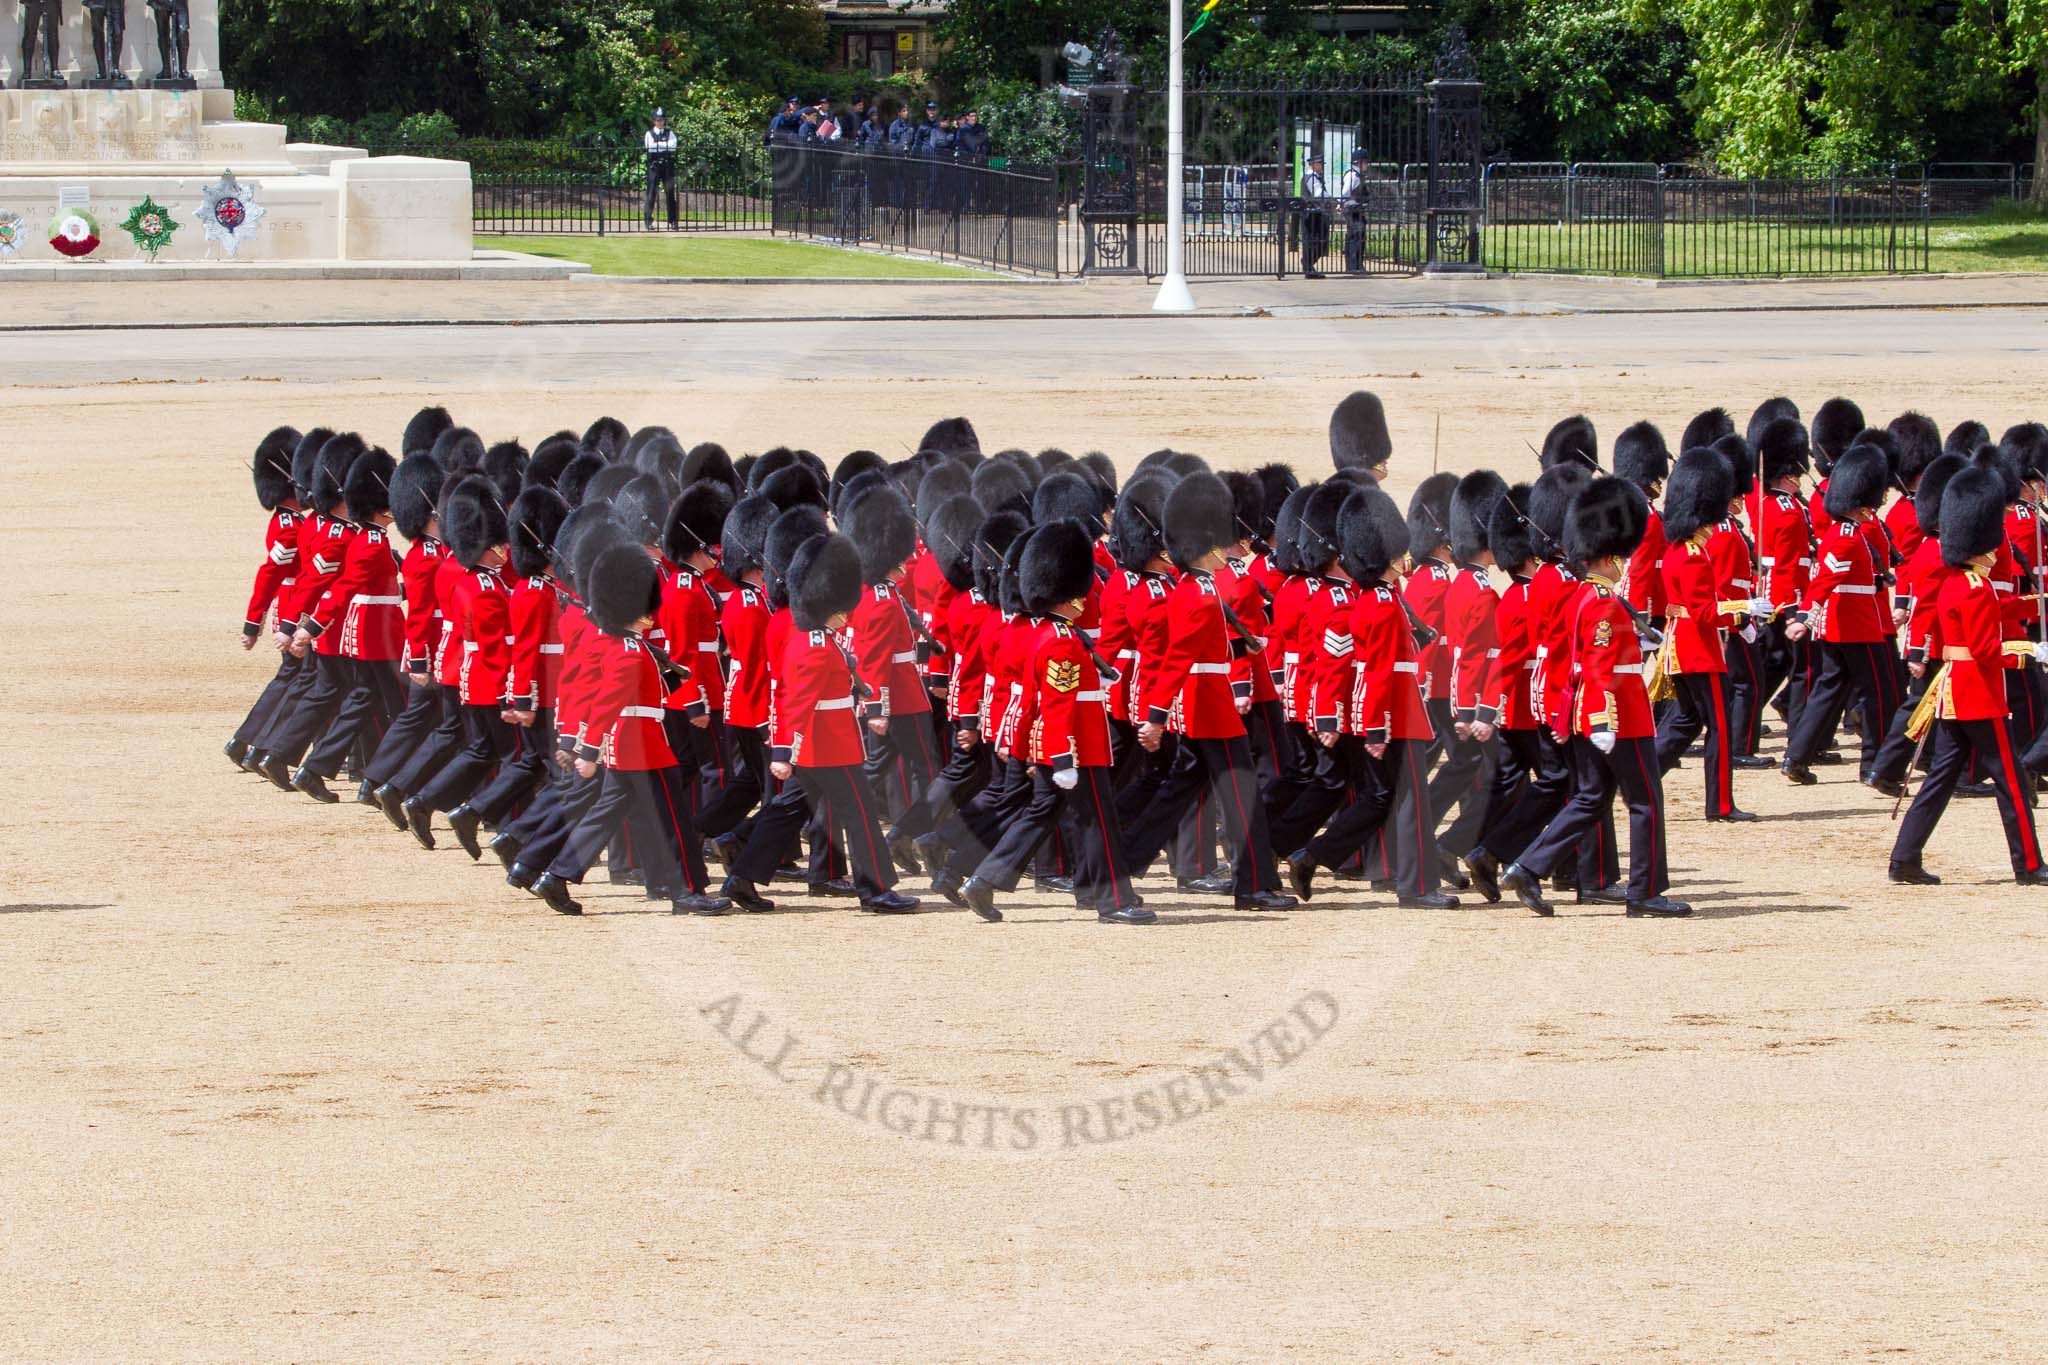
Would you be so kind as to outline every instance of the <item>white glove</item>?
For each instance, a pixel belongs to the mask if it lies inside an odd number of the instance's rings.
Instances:
[[[1057,770],[1052,774],[1052,780],[1059,789],[1069,791],[1074,790],[1078,785],[1079,776],[1077,768],[1070,767]]]
[[[1753,614],[1765,616],[1771,615],[1775,609],[1775,604],[1767,597],[1755,597],[1749,600],[1749,611]]]
[[[2035,659],[2048,665],[2048,641],[2033,643],[2032,650]]]
[[[1758,633],[1754,625],[1742,627],[1739,633],[1744,640],[1749,643],[1754,644],[1756,641]]]
[[[1612,730],[1598,730],[1591,733],[1589,737],[1591,743],[1604,754],[1610,754],[1614,751],[1616,744],[1616,736]]]

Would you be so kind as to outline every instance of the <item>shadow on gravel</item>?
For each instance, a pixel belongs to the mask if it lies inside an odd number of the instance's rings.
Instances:
[[[0,904],[0,914],[50,912],[104,908],[109,908],[112,903],[15,903],[13,904]]]

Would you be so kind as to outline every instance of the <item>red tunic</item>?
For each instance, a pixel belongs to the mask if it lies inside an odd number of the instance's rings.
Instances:
[[[983,729],[984,723],[983,708],[987,693],[988,668],[983,641],[984,633],[997,614],[983,602],[978,589],[956,594],[948,609],[949,659],[952,666],[949,697],[949,707],[956,729]]]
[[[502,580],[490,569],[465,572],[457,582],[448,610],[459,631],[459,643],[448,652],[458,658],[455,682],[459,687],[464,705],[490,705],[504,702],[510,665],[509,596]]]
[[[1877,572],[1861,525],[1851,522],[1832,522],[1823,535],[1813,578],[1801,600],[1802,610],[1809,614],[1809,625],[1818,639],[1844,643],[1873,643],[1891,635],[1890,621],[1879,619]]]
[[[517,580],[512,587],[509,605],[509,620],[513,639],[507,690],[513,709],[529,711],[556,706],[565,649],[559,629],[559,595],[552,576],[544,574]]]
[[[425,676],[431,666],[440,641],[442,619],[437,592],[439,569],[448,555],[440,542],[424,537],[410,545],[400,570],[406,606],[404,658],[408,671]]]
[[[289,590],[295,583],[301,516],[297,511],[281,508],[273,511],[265,533],[265,556],[255,574],[251,596],[245,615],[245,634],[260,634],[273,601],[283,607],[289,598]],[[280,613],[280,622],[289,620]]]
[[[1488,701],[1480,706],[1481,718],[1490,705],[1496,723],[1503,728],[1527,731],[1538,727],[1533,698],[1533,679],[1537,666],[1536,651],[1538,647],[1530,597],[1531,579],[1516,575],[1501,597],[1495,616],[1498,655],[1495,660]]]
[[[1348,730],[1371,744],[1393,740],[1428,740],[1433,734],[1420,687],[1419,665],[1412,626],[1393,588],[1383,583],[1358,587],[1350,615],[1350,633],[1355,642],[1358,665],[1351,697]]]
[[[1573,609],[1572,644],[1576,678],[1570,729],[1576,735],[1589,735],[1601,729],[1612,731],[1618,738],[1644,738],[1655,734],[1655,723],[1643,676],[1644,666],[1637,634],[1627,612],[1608,584],[1590,579],[1582,588]]]
[[[767,724],[769,716],[770,671],[767,638],[770,615],[764,590],[756,584],[742,583],[726,598],[719,621],[731,663],[725,682],[726,721],[729,725],[753,728]]]
[[[358,529],[348,538],[342,569],[314,611],[309,628],[315,630],[323,641],[338,619],[340,626],[331,649],[323,651],[365,661],[386,662],[398,659],[403,651],[404,626],[398,572],[384,530],[374,525]]]
[[[1002,613],[984,637],[984,651],[989,662],[988,733],[997,753],[1005,757],[1016,756],[1019,741],[1026,736],[1036,700],[1035,689],[1028,688],[1037,622],[1026,616]]]
[[[1813,565],[1811,528],[1802,505],[1794,495],[1782,491],[1771,494],[1762,505],[1759,547],[1761,590],[1752,595],[1767,597],[1778,607],[1793,609],[1802,598],[1809,582]]]
[[[451,553],[444,553],[435,572],[434,590],[440,621],[440,631],[435,646],[433,669],[436,681],[445,686],[455,686],[459,683],[463,659],[456,602],[462,583],[471,575]]]
[[[582,717],[586,708],[583,698],[590,689],[590,636],[596,631],[588,622],[581,605],[572,598],[563,597],[557,617],[557,626],[563,645],[563,667],[558,681],[554,717],[555,728],[560,741],[558,747],[573,750],[582,733]]]
[[[1995,720],[2007,717],[2000,598],[1987,575],[1975,567],[1953,573],[1941,587],[1938,605],[1945,671],[1939,687],[1937,715],[1957,720]]]
[[[1749,539],[1734,520],[1724,520],[1713,529],[1706,544],[1707,553],[1716,570],[1719,601],[1745,601],[1755,596],[1755,558]],[[1733,631],[1747,625],[1747,614],[1743,612],[1723,613],[1719,624],[1724,630]]]
[[[865,719],[901,714],[928,714],[931,708],[916,656],[915,639],[904,602],[896,584],[886,581],[866,587],[850,621],[853,652],[861,680],[872,690],[862,709]]]
[[[1357,586],[1347,579],[1326,579],[1304,604],[1298,629],[1301,644],[1300,657],[1296,665],[1297,691],[1303,698],[1304,721],[1320,734],[1341,732],[1347,706],[1352,704],[1358,658],[1352,628],[1352,613]]]
[[[1670,674],[1727,672],[1725,634],[1720,625],[1718,572],[1705,546],[1711,532],[1704,532],[1683,543],[1668,548],[1662,568],[1668,594],[1665,668]]]
[[[1444,609],[1445,597],[1456,574],[1450,564],[1429,558],[1405,580],[1400,592],[1419,620],[1437,633],[1437,637],[1420,655],[1421,671],[1426,675],[1425,696],[1431,699],[1447,699],[1450,694],[1452,647],[1449,641]]]
[[[1113,715],[1121,718],[1129,716],[1129,688],[1136,657],[1127,608],[1131,589],[1138,581],[1138,575],[1114,566],[1100,587],[1100,625],[1097,639],[1098,651],[1119,673],[1118,680],[1108,686]]]
[[[1260,703],[1279,697],[1268,665],[1280,656],[1271,644],[1272,627],[1269,620],[1266,592],[1245,566],[1234,561],[1228,579],[1227,598],[1243,626],[1254,635],[1268,640],[1268,649],[1257,654],[1247,653],[1233,660],[1230,674],[1234,699]],[[1220,588],[1227,582],[1222,574],[1217,580]]]
[[[312,563],[319,584],[305,596],[302,622],[315,636],[313,652],[337,658],[342,654],[342,633],[316,629],[323,618],[330,624],[341,617],[347,608],[351,590],[343,584],[352,545],[360,538],[361,528],[344,520],[328,519],[326,536],[314,552]]]
[[[1500,598],[1484,568],[1469,564],[1459,571],[1444,598],[1445,633],[1451,648],[1451,682],[1449,699],[1456,721],[1493,723],[1497,716],[1490,703],[1494,695],[1493,675],[1498,657],[1497,616]]]
[[[848,666],[846,652],[829,631],[798,631],[791,623],[776,674],[777,688],[771,759],[809,768],[840,767],[862,763],[867,755],[854,710],[854,677]]]
[[[1236,710],[1230,682],[1231,661],[1240,653],[1226,624],[1215,578],[1205,571],[1191,571],[1183,575],[1166,604],[1166,648],[1145,676],[1143,700],[1148,723],[1165,725],[1191,738],[1226,738],[1244,735],[1245,727]]]
[[[1324,580],[1310,575],[1289,575],[1284,577],[1274,596],[1272,621],[1273,637],[1266,652],[1269,665],[1277,670],[1286,720],[1306,725],[1310,720],[1309,690],[1303,677],[1301,663],[1314,640],[1308,633],[1307,619],[1309,604],[1324,588]]]
[[[1030,730],[1029,762],[1051,766],[1055,771],[1071,767],[1108,767],[1112,760],[1106,694],[1097,669],[1075,627],[1064,621],[1042,622],[1034,633],[1034,655],[1030,672],[1036,687],[1035,720]]]
[[[656,665],[639,636],[617,637],[592,629],[589,664],[593,675],[584,741],[578,756],[624,771],[658,770],[676,765],[676,759],[667,742],[663,723],[663,685]]]
[[[1943,585],[1956,571],[1942,561],[1938,539],[1924,536],[1913,554],[1900,570],[1899,587],[1908,617],[1906,625],[1906,657],[1909,662],[1939,661],[1942,647],[1939,628],[1938,600]]]
[[[1530,693],[1531,708],[1539,722],[1551,711],[1550,701],[1560,695],[1569,682],[1569,621],[1564,609],[1577,590],[1577,577],[1561,565],[1544,563],[1532,577],[1529,586],[1530,629],[1536,641],[1535,650],[1538,662]]]
[[[1127,672],[1124,693],[1128,707],[1128,718],[1133,725],[1146,722],[1149,678],[1162,667],[1167,652],[1170,623],[1168,607],[1174,588],[1174,581],[1166,574],[1147,572],[1140,575],[1126,596],[1126,614],[1131,634],[1132,668]]]
[[[663,573],[661,600],[655,618],[664,648],[674,663],[689,671],[689,677],[670,693],[663,705],[691,716],[722,712],[725,704],[723,676],[719,660],[718,610],[716,600],[703,576],[686,567]]]
[[[1641,612],[1650,617],[1663,617],[1666,613],[1667,595],[1660,567],[1667,545],[1661,516],[1653,507],[1649,513],[1647,529],[1643,540],[1630,557],[1625,582],[1626,599]]]

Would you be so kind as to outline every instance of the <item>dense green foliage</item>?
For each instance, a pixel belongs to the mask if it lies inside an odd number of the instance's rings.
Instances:
[[[1890,161],[2047,159],[2048,53],[2048,0],[1412,0],[1404,23],[1388,31],[1333,37],[1317,30],[1329,9],[1310,0],[1226,0],[1188,47],[1190,69],[1284,71],[1299,77],[1367,76],[1426,67],[1449,25],[1465,29],[1487,88],[1488,140],[1495,155],[1534,160],[1651,161],[1710,160],[1736,172]],[[847,96],[876,87],[867,74],[823,71],[830,47],[824,14],[809,0],[497,0],[223,0],[223,48],[231,82],[247,96],[246,112],[292,122],[295,136],[380,141],[448,129],[498,136],[631,131],[654,103],[666,104],[684,136],[732,143],[753,138],[780,94]],[[1039,90],[1065,76],[1059,45],[1117,27],[1144,82],[1162,75],[1166,5],[1157,0],[952,0],[934,70],[894,77],[879,94],[905,100],[925,91],[984,109],[998,153],[1036,164],[1071,146],[1072,116]]]

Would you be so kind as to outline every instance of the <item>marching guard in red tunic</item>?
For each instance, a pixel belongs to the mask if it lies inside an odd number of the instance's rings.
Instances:
[[[271,515],[265,531],[264,556],[256,571],[240,637],[242,649],[251,651],[262,636],[274,604],[281,606],[295,580],[299,520],[303,516],[291,475],[292,454],[302,436],[297,430],[284,425],[268,433],[258,445],[251,467],[259,505]],[[301,662],[279,643],[279,666],[225,747],[225,754],[236,767],[243,767]],[[288,641],[288,630],[280,638]]]

